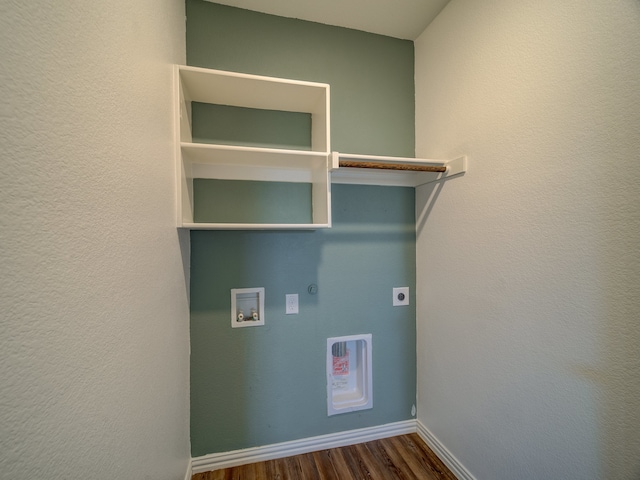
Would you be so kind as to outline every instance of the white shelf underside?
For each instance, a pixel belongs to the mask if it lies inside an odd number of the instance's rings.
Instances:
[[[182,228],[194,230],[312,230],[330,228],[330,224],[251,224],[229,223],[183,223]]]

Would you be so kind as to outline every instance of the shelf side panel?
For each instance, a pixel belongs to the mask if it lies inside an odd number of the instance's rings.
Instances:
[[[313,151],[331,152],[330,119],[330,90],[328,86],[324,96],[318,99],[318,104],[314,107],[311,122],[311,143]]]
[[[178,227],[182,227],[184,223],[193,222],[192,182],[191,181],[191,164],[182,156],[181,141],[186,139],[191,141],[190,123],[190,109],[187,107],[191,104],[185,97],[185,93],[182,87],[182,82],[180,76],[179,66],[175,66],[174,71],[173,91],[174,141],[176,204],[176,222]]]

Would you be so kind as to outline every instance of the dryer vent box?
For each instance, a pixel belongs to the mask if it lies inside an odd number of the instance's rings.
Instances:
[[[327,400],[328,416],[372,408],[373,404],[372,397],[372,349],[371,334],[357,335],[331,338],[327,339],[326,367],[327,371]]]

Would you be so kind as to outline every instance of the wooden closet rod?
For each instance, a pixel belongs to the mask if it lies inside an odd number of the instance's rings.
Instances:
[[[387,170],[413,171],[424,172],[446,172],[448,167],[442,166],[432,166],[392,163],[384,163],[360,161],[340,160],[339,163],[339,167],[356,168],[382,169]]]

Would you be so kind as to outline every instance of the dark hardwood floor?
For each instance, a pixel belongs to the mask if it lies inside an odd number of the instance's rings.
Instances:
[[[273,460],[192,475],[192,480],[359,480],[365,479],[376,480],[398,479],[445,480],[456,480],[456,478],[429,448],[417,434],[413,433],[350,446],[325,450]]]

